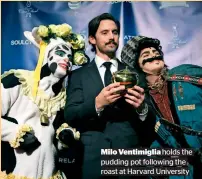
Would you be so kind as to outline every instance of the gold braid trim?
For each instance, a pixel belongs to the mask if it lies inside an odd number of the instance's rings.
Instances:
[[[149,84],[148,82],[148,87],[153,90],[153,89],[156,90],[160,91],[162,88],[164,84],[164,79],[163,81],[162,76],[159,76],[155,83],[153,84]]]
[[[162,69],[160,73],[158,78],[154,84],[149,84],[148,82],[148,86],[151,90],[152,89],[158,90],[159,93],[160,91],[163,87],[165,83],[166,80],[167,82],[168,76],[168,71],[167,67],[166,67],[162,68]]]
[[[74,134],[74,138],[75,140],[79,140],[80,139],[80,135],[79,131],[76,131],[76,129],[71,127],[66,123],[64,123],[57,129],[56,134],[56,138],[61,142],[62,146],[66,148],[68,148],[68,146],[61,141],[60,141],[59,137],[60,132],[66,129],[70,129],[73,133]]]
[[[16,175],[12,173],[6,174],[5,172],[1,172],[0,174],[0,179],[36,179],[36,178],[28,178],[30,177]],[[38,179],[63,179],[63,178],[60,171],[59,171],[51,177],[47,178],[37,178]],[[1,177],[2,175],[4,177],[2,178]]]
[[[11,147],[16,148],[20,146],[20,142],[24,142],[23,136],[27,133],[25,132],[28,132],[33,131],[32,127],[27,124],[23,124],[25,125],[20,126],[15,138],[15,139],[9,142],[11,146]]]
[[[158,130],[161,124],[158,120],[158,122],[156,122],[155,126],[154,129],[155,127],[155,132],[158,132]]]

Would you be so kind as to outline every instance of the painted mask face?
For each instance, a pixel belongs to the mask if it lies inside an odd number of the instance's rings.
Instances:
[[[141,50],[140,55],[138,60],[140,68],[146,73],[149,74],[159,74],[159,73],[162,69],[164,66],[164,62],[162,57],[158,51],[153,47],[147,47],[149,48],[145,48]]]
[[[72,52],[71,47],[65,44],[62,44],[58,45],[51,50],[49,52],[47,57],[48,59],[48,66],[51,71],[55,77],[61,78],[67,75],[68,75],[72,68],[72,64],[73,56]]]

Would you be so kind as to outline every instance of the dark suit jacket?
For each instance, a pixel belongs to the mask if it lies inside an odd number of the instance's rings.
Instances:
[[[139,132],[141,132],[142,126],[141,128],[143,122],[140,120],[134,108],[129,104],[125,102],[124,98],[119,99],[118,101],[113,104],[106,107],[99,117],[96,112],[95,105],[95,98],[101,91],[104,87],[98,70],[94,59],[90,64],[74,71],[72,73],[69,78],[67,89],[67,99],[65,109],[65,118],[67,122],[81,132],[81,140],[84,146],[83,178],[89,178],[97,179],[100,174],[100,153],[102,148],[134,148],[140,146],[139,139]],[[124,69],[125,67],[122,63],[118,62],[118,70]]]

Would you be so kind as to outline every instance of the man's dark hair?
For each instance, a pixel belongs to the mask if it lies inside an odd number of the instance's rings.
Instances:
[[[92,36],[93,37],[95,38],[95,35],[99,26],[101,21],[104,20],[110,20],[114,21],[117,27],[118,33],[119,35],[120,33],[120,22],[113,17],[110,13],[104,13],[94,18],[89,22],[88,27],[88,37]],[[92,51],[95,51],[95,47],[92,43],[93,49],[92,47]]]

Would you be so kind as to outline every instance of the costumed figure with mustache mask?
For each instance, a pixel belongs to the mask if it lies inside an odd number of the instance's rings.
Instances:
[[[188,164],[189,172],[188,176],[169,176],[168,178],[198,179],[202,179],[202,104],[202,67],[196,65],[186,64],[181,65],[169,70],[165,64],[163,57],[162,47],[160,45],[160,40],[142,36],[136,36],[129,40],[122,50],[121,57],[122,61],[134,70],[138,72],[141,77],[140,79],[147,89],[145,89],[152,105],[157,115],[157,120],[154,128],[157,135],[151,147],[158,148],[189,148],[194,150],[194,156],[188,158],[189,166]]]
[[[64,123],[64,117],[63,110],[66,101],[65,78],[71,71],[73,65],[83,65],[88,63],[89,58],[84,54],[85,42],[81,35],[72,33],[71,25],[65,24],[53,25],[35,27],[31,32],[25,31],[24,36],[40,49],[39,59],[35,71],[23,70],[19,69],[6,72],[2,75],[1,87],[2,105],[1,113],[2,117],[1,121],[2,125],[1,133],[2,147],[2,171],[5,171],[6,178],[13,179],[65,179],[65,174],[57,169],[56,164],[58,149],[64,149],[70,147],[80,138],[80,133],[66,123]]]

